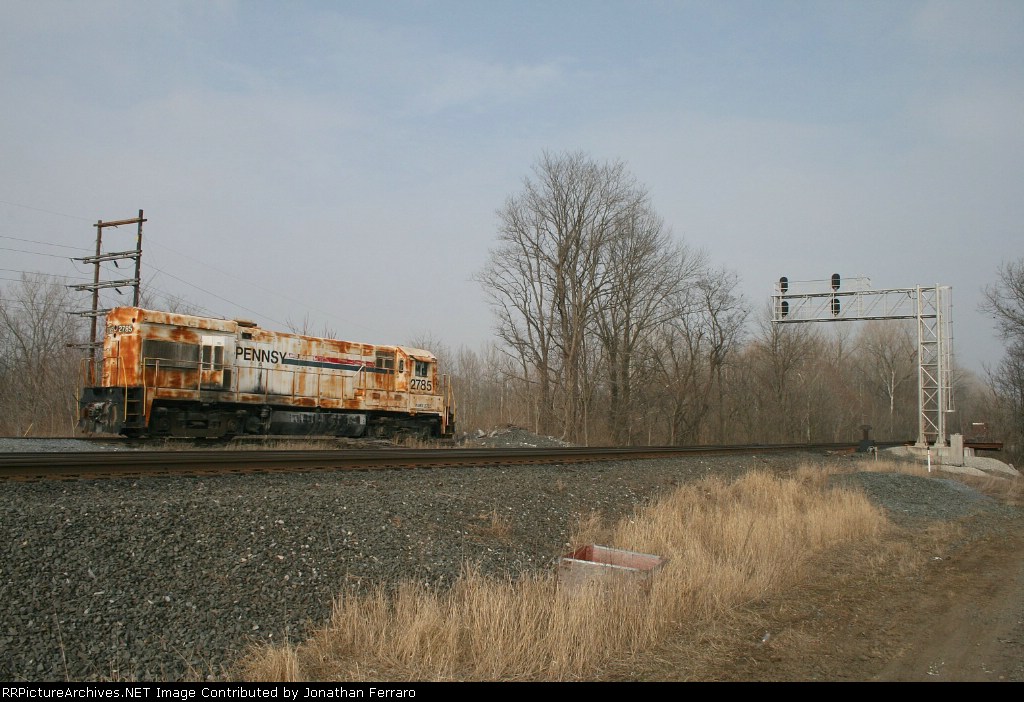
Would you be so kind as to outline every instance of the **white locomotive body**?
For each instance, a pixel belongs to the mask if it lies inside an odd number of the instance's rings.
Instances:
[[[223,437],[244,434],[366,436],[418,435],[447,436],[454,430],[454,410],[449,378],[439,375],[436,356],[425,350],[401,346],[382,346],[269,331],[247,322],[124,307],[108,312],[100,379],[86,383],[80,402],[79,424],[85,431],[145,436]]]

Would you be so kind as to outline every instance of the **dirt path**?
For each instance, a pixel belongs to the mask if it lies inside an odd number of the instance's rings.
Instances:
[[[1024,538],[1021,531],[1024,524],[1018,519],[1005,523],[999,533],[986,530],[975,540],[930,566],[922,579],[922,586],[899,610],[903,643],[898,655],[872,677],[879,680],[904,681],[1024,681]]]
[[[890,536],[882,548],[862,548],[816,564],[814,580],[781,598],[744,608],[715,632],[698,640],[685,637],[611,675],[612,679],[692,681],[1024,681],[1024,507],[1004,508],[960,520],[903,527]]]

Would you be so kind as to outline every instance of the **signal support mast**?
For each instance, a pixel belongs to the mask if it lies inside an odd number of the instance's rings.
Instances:
[[[849,289],[843,288],[840,274],[833,274],[829,280],[792,281],[782,276],[776,284],[772,297],[772,322],[776,324],[874,320],[916,319],[918,346],[918,387],[919,429],[916,448],[927,448],[933,436],[935,448],[946,447],[945,415],[953,410],[952,381],[953,356],[952,315],[952,287],[947,285],[926,286],[872,290],[867,277],[851,278]]]

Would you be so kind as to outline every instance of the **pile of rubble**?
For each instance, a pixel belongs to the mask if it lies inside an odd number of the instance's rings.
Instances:
[[[471,447],[508,448],[569,447],[574,445],[555,437],[538,435],[516,425],[507,425],[506,427],[487,431],[479,429],[474,433],[466,437],[464,444]]]

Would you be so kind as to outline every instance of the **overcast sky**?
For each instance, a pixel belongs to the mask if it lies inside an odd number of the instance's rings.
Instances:
[[[675,235],[738,273],[754,313],[760,315],[780,274],[799,280],[868,275],[874,288],[952,285],[956,359],[976,371],[1003,354],[991,322],[978,311],[982,287],[994,283],[999,263],[1024,255],[1024,1],[612,2],[503,2],[1,1],[0,19],[0,279],[17,278],[21,270],[91,278],[90,268],[67,260],[94,247],[95,221],[125,219],[145,210],[143,277],[155,290],[180,295],[218,316],[251,318],[274,330],[304,320],[354,341],[401,344],[430,335],[452,348],[478,346],[492,337],[492,318],[474,276],[496,240],[497,209],[515,192],[543,152],[582,151],[598,161],[623,160]],[[133,248],[133,228],[106,229],[106,251]],[[107,294],[108,305],[131,298]]]

